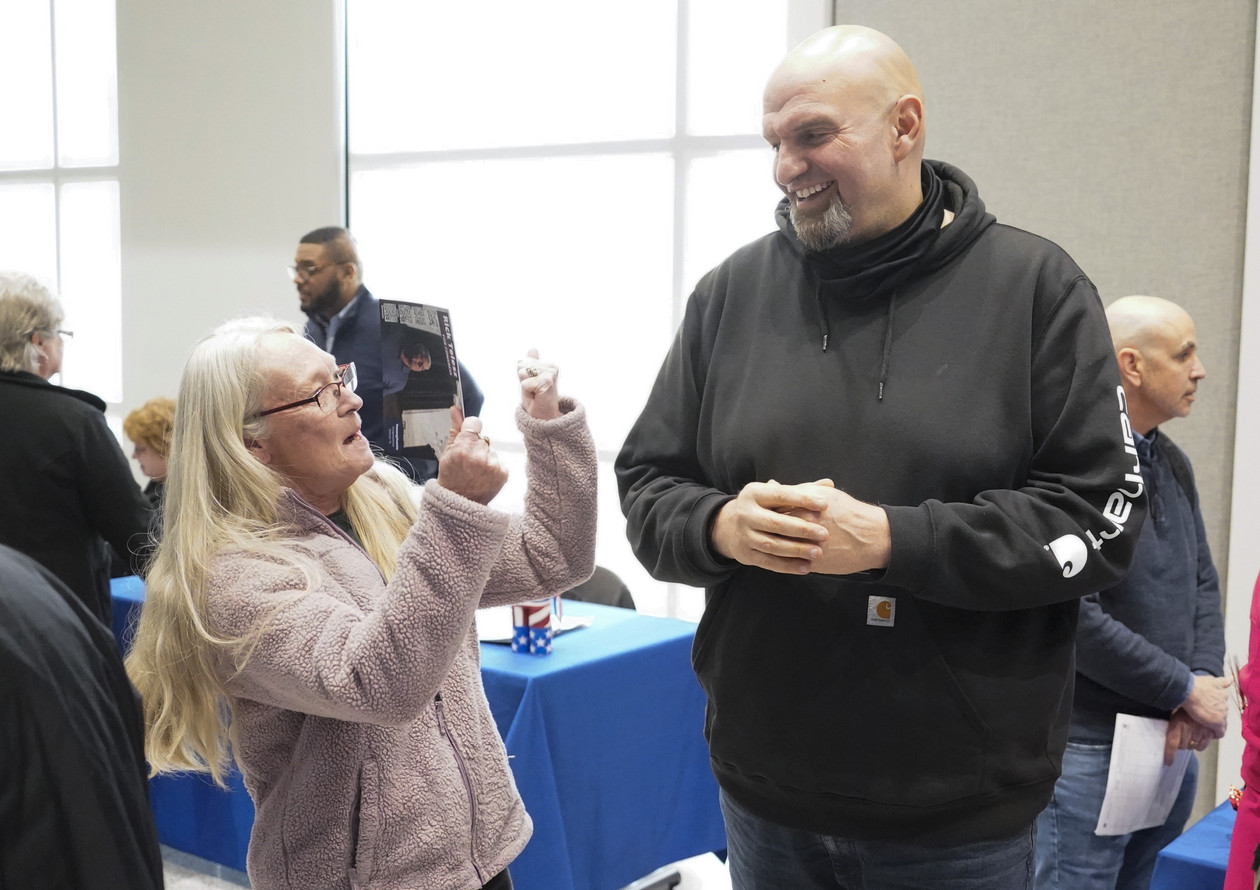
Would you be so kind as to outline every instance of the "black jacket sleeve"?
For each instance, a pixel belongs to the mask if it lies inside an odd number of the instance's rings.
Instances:
[[[127,563],[133,574],[142,574],[151,549],[150,525],[154,516],[154,509],[133,478],[125,456],[103,417],[93,419],[84,432],[85,440],[74,456],[84,464],[77,469],[77,478],[83,481],[80,497],[87,522],[112,548],[118,559]]]

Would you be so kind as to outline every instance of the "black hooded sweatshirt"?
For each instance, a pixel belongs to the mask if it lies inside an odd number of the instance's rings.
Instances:
[[[630,433],[616,465],[631,546],[655,578],[706,587],[707,605],[696,635],[692,661],[709,699],[705,726],[714,770],[723,789],[757,816],[834,836],[945,844],[1008,836],[1028,827],[1048,800],[1061,763],[1072,699],[1073,639],[1079,597],[1114,585],[1126,572],[1145,510],[1118,375],[1101,303],[1092,284],[1060,247],[994,221],[964,173],[943,163],[924,162],[924,203],[902,226],[870,242],[821,254],[804,251],[780,204],[779,231],[741,249],[700,281],[643,413]],[[778,574],[728,561],[712,551],[708,533],[717,510],[749,481],[807,482],[826,477],[856,498],[883,506],[890,520],[892,555],[887,570],[850,576]],[[942,229],[945,207],[956,216]]]

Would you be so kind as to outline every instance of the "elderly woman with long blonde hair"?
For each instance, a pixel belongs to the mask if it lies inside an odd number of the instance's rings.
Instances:
[[[226,324],[196,347],[179,388],[162,538],[147,580],[147,598],[127,665],[145,703],[148,760],[155,771],[204,770],[221,782],[234,758],[257,808],[247,865],[254,888],[511,888],[507,869],[532,832],[481,686],[473,610],[479,607],[535,599],[568,589],[593,571],[596,458],[581,406],[557,394],[555,368],[532,358],[518,365],[523,401],[516,414],[526,445],[528,484],[523,515],[511,515],[488,506],[507,478],[477,419],[457,416],[436,477],[420,491],[392,466],[375,458],[361,432],[353,365],[343,366],[284,324],[255,319]]]

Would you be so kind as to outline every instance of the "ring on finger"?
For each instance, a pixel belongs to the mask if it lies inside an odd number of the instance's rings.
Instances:
[[[480,437],[485,444],[489,447],[491,446],[491,441],[489,437],[482,435]]]
[[[539,376],[542,372],[542,368],[538,366],[529,366],[526,370],[527,375],[532,377]]]

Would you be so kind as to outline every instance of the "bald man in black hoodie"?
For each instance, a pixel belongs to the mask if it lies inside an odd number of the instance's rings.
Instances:
[[[692,660],[708,699],[705,730],[721,792],[734,888],[1025,888],[1031,878],[1033,822],[1051,796],[1065,746],[1073,678],[1073,635],[1081,597],[1116,583],[1127,570],[1145,510],[1124,400],[1100,301],[1089,279],[1058,246],[994,220],[968,175],[946,163],[923,160],[926,127],[922,86],[906,54],[884,34],[852,25],[820,31],[787,56],[765,88],[763,126],[784,198],[775,214],[779,230],[740,249],[700,281],[643,412],[615,464],[632,546],[655,578],[707,588]]]

